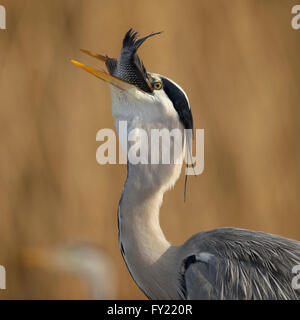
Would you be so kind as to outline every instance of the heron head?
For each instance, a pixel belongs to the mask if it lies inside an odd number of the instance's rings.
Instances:
[[[149,38],[162,32],[152,33],[139,39],[137,32],[130,29],[125,35],[123,40],[121,53],[119,59],[110,58],[99,54],[94,54],[86,50],[81,51],[106,63],[107,71],[92,68],[71,59],[74,64],[108,83],[111,88],[112,104],[112,112],[115,119],[130,120],[138,118],[141,124],[162,122],[161,123],[172,122],[173,127],[175,121],[182,125],[182,128],[193,129],[193,121],[187,96],[179,86],[169,79],[158,74],[147,72],[145,67],[137,53],[138,48]]]

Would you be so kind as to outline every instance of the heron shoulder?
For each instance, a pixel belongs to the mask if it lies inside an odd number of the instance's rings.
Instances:
[[[183,255],[180,273],[181,273],[183,290],[187,298],[203,299],[299,299],[300,295],[292,288],[291,283],[293,275],[291,270],[293,266],[300,263],[300,242],[267,233],[234,228],[222,228],[199,233],[190,238],[181,248]]]

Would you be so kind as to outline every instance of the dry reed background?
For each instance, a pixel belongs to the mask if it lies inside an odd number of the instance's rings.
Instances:
[[[52,245],[75,240],[89,241],[102,245],[115,262],[118,272],[118,299],[145,299],[132,280],[119,253],[116,220],[117,207],[126,172],[125,166],[99,165],[95,162],[96,132],[102,128],[113,128],[108,87],[100,81],[72,65],[68,58],[74,58],[91,65],[98,64],[78,51],[83,48],[118,57],[122,38],[129,27],[133,27],[143,35],[152,31],[165,31],[162,35],[150,40],[140,49],[140,55],[149,71],[161,73],[173,79],[183,87],[189,96],[196,127],[205,129],[205,171],[201,176],[189,178],[187,203],[183,204],[183,176],[172,191],[167,193],[162,207],[161,222],[166,235],[174,244],[179,244],[196,232],[217,227],[232,226],[267,231],[300,240],[300,148],[299,144],[300,124],[300,60],[300,30],[296,31],[291,28],[291,7],[297,2],[282,0],[165,1],[35,0],[1,0],[7,11],[7,30],[0,32],[0,129],[1,145],[0,168],[0,262],[7,270],[7,290],[0,292],[1,299],[46,298],[88,298],[84,286],[76,279],[68,275],[25,267],[20,254],[25,246]]]

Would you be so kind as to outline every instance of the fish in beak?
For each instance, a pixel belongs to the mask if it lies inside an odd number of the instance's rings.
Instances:
[[[91,53],[90,51],[81,49],[81,52],[89,55],[105,63],[108,72],[90,67],[71,59],[71,62],[88,72],[108,83],[124,91],[130,91],[130,89],[138,89],[150,94],[154,91],[145,68],[138,56],[137,51],[144,41],[150,37],[161,33],[162,32],[152,33],[142,38],[138,38],[138,34],[131,29],[125,34],[125,35],[119,60],[98,54]]]

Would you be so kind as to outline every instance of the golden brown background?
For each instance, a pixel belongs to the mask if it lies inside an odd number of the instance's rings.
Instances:
[[[74,58],[91,65],[97,65],[96,61],[81,54],[79,47],[118,57],[124,33],[132,26],[142,35],[155,31],[165,31],[162,35],[147,41],[139,51],[148,70],[166,75],[180,84],[189,96],[196,128],[205,128],[205,170],[203,175],[189,178],[187,203],[183,202],[183,175],[173,191],[167,193],[161,211],[161,222],[167,238],[179,245],[196,232],[217,227],[232,226],[265,231],[300,240],[300,107],[300,32],[291,28],[291,8],[297,1],[275,0],[169,1],[31,0],[1,0],[7,11],[7,30],[0,30],[0,228],[0,263],[7,269],[7,290],[0,292],[0,299],[88,298],[83,284],[69,275],[29,268],[24,265],[22,254],[23,248],[40,245],[56,245],[75,240],[89,241],[101,245],[112,258],[118,269],[118,299],[145,299],[130,277],[118,249],[116,218],[118,202],[126,174],[125,165],[98,165],[94,157],[99,144],[95,140],[96,132],[102,128],[113,128],[109,91],[105,84],[72,65],[68,58]]]

